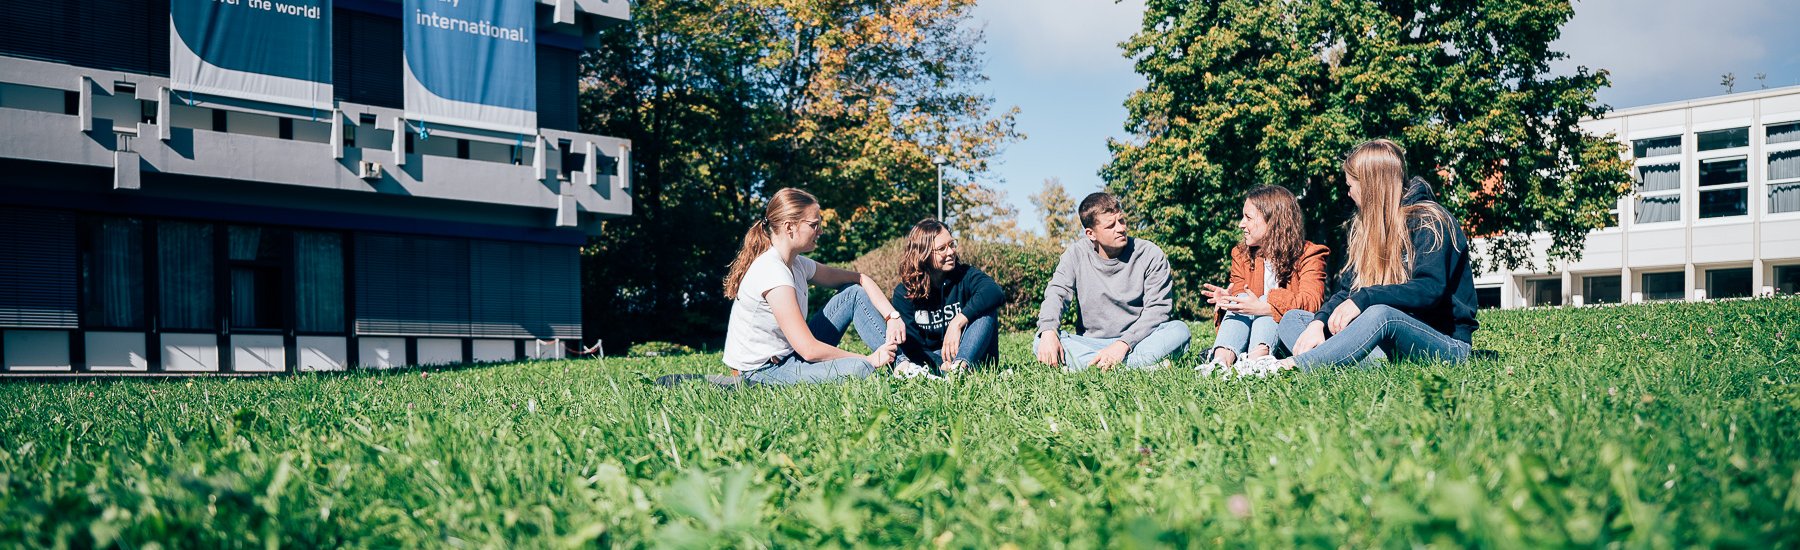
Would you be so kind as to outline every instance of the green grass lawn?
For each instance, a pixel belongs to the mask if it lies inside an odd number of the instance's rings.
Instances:
[[[724,391],[700,384],[665,390],[647,382],[657,374],[722,371],[717,355],[521,363],[442,371],[367,372],[273,378],[0,383],[0,542],[27,546],[527,546],[1021,546],[1465,546],[1534,547],[1571,545],[1795,547],[1800,544],[1800,387],[1796,380],[1800,299],[1482,313],[1476,345],[1501,355],[1467,365],[1409,364],[1248,380],[1202,379],[1186,367],[1146,373],[1062,373],[1030,364],[1026,335],[1008,335],[1002,345],[1011,373],[980,373],[945,382],[880,378],[838,385]],[[1210,327],[1197,325],[1196,341],[1210,342]]]

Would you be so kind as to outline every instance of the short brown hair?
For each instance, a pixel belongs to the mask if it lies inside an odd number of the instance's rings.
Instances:
[[[1097,222],[1097,217],[1103,214],[1122,213],[1121,202],[1115,197],[1105,192],[1095,192],[1084,198],[1080,204],[1078,210],[1080,220],[1084,228],[1093,228]]]

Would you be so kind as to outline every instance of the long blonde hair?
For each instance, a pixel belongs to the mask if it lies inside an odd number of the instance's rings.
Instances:
[[[1404,149],[1397,143],[1382,138],[1358,144],[1343,161],[1344,173],[1358,181],[1357,212],[1351,220],[1348,241],[1348,260],[1344,268],[1355,271],[1355,288],[1409,282],[1417,252],[1411,239],[1411,227],[1415,224],[1426,229],[1433,238],[1432,250],[1440,247],[1451,224],[1447,211],[1432,200],[1403,205],[1406,189]]]
[[[909,232],[898,266],[898,274],[902,284],[906,289],[906,297],[910,299],[929,299],[932,293],[929,264],[932,258],[932,245],[937,236],[949,230],[947,226],[938,220],[928,218],[917,223]]]
[[[793,188],[782,188],[769,199],[763,215],[756,220],[746,232],[740,249],[723,281],[726,298],[735,299],[745,273],[755,259],[772,247],[772,234],[775,229],[789,223],[801,223],[807,208],[818,204],[817,198],[807,192]]]

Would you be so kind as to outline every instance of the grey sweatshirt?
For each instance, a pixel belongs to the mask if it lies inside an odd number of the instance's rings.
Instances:
[[[1118,338],[1134,347],[1160,324],[1170,320],[1173,301],[1170,266],[1164,252],[1155,243],[1131,237],[1118,259],[1101,258],[1094,242],[1084,239],[1073,242],[1063,253],[1046,290],[1038,318],[1038,332],[1059,330],[1063,310],[1071,298],[1076,298],[1079,308],[1078,335],[1097,338]]]

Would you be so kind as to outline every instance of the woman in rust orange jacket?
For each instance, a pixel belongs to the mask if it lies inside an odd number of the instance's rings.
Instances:
[[[1228,284],[1226,289],[1207,283],[1204,293],[1215,307],[1217,337],[1209,353],[1210,365],[1231,366],[1242,356],[1257,357],[1273,354],[1278,339],[1276,329],[1283,315],[1290,310],[1312,311],[1320,306],[1324,298],[1328,247],[1305,241],[1304,222],[1297,202],[1291,191],[1279,186],[1260,186],[1247,193],[1239,224],[1243,234],[1243,241],[1232,249]]]

